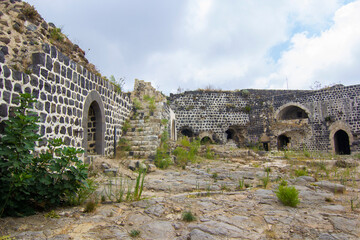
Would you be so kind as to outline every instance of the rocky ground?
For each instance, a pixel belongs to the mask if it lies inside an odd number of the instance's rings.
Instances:
[[[224,157],[216,160],[206,160],[190,165],[183,169],[174,166],[166,170],[157,169],[146,175],[144,192],[140,201],[116,203],[106,200],[98,205],[94,212],[84,214],[84,207],[60,208],[55,210],[55,214],[58,218],[45,217],[47,212],[23,218],[0,218],[0,236],[10,236],[16,239],[134,239],[213,239],[360,239],[359,198],[359,167],[345,168],[334,167],[335,160],[325,160],[289,158],[268,155],[260,156],[251,152],[230,160]],[[280,179],[285,179],[299,190],[300,204],[295,208],[285,206],[280,203],[274,192],[278,186]],[[109,179],[114,183],[119,183],[119,176],[135,179],[137,174],[128,169],[126,164],[120,164],[114,160],[100,158],[99,162],[117,168],[117,178],[110,178],[98,173],[97,180],[102,185],[98,191],[100,197],[108,187]],[[188,223],[182,220],[183,211],[191,211],[197,219]],[[264,170],[270,166],[270,182],[265,189],[262,179],[267,176]],[[302,169],[305,165],[309,175],[297,177],[295,170]],[[244,185],[248,188],[238,189],[239,179],[244,181]],[[112,193],[116,193],[115,187]]]

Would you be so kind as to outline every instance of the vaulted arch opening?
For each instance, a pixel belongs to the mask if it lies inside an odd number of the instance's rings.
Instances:
[[[350,148],[349,136],[348,135],[344,130],[338,130],[334,135],[334,141],[335,153],[341,155],[348,155],[351,153]]]
[[[184,127],[180,129],[180,132],[182,136],[185,136],[190,138],[194,137],[194,133],[192,129],[189,127]]]
[[[304,109],[299,107],[299,106],[294,105],[290,105],[282,109],[278,114],[278,119],[281,120],[292,120],[301,119],[305,119],[309,118],[308,114]]]

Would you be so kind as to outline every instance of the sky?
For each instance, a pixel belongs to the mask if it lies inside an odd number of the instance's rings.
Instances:
[[[34,6],[45,20],[61,28],[73,43],[77,44],[86,52],[86,56],[104,76],[114,75],[116,79],[125,78],[125,90],[132,90],[135,78],[151,82],[154,87],[166,94],[175,93],[179,90],[195,90],[199,88],[211,88],[224,90],[247,89],[312,89],[336,84],[351,85],[360,84],[360,0],[170,0],[26,0]]]

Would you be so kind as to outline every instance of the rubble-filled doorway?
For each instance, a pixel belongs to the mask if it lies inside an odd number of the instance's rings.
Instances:
[[[348,155],[352,152],[350,150],[349,138],[348,134],[344,131],[342,130],[338,130],[334,135],[334,141],[335,149],[335,153],[341,155]]]
[[[283,135],[278,136],[278,150],[286,150],[288,147],[289,142],[290,144],[290,138],[285,135],[281,134]]]
[[[96,119],[96,109],[98,109],[97,105],[96,107],[96,102],[94,102],[89,106],[88,118],[87,139],[87,143],[88,141],[87,147],[88,145],[87,152],[90,156],[91,155],[97,154],[96,145],[96,140],[97,130],[96,132],[97,123],[98,119]]]

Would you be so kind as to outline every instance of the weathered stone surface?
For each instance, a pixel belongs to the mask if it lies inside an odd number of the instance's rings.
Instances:
[[[341,159],[342,160],[338,160],[335,162],[335,166],[342,168],[350,168],[359,166],[359,163],[353,160],[349,160]]]
[[[246,236],[246,232],[236,227],[222,222],[214,221],[210,221],[198,224],[193,224],[189,225],[190,230],[198,229],[204,232],[209,233],[213,235],[226,237],[235,238],[239,238],[245,236]]]
[[[164,214],[165,210],[164,206],[160,205],[155,205],[150,207],[145,210],[145,213],[153,215],[157,217],[161,217]]]
[[[141,226],[140,231],[141,231],[141,235],[143,238],[156,239],[174,239],[176,235],[174,229],[169,221],[155,221]]]
[[[327,181],[322,181],[318,182],[315,182],[314,184],[320,187],[330,191],[334,193],[345,193],[343,192],[347,189],[346,188],[345,186],[340,184],[334,183]]]
[[[210,234],[202,231],[198,229],[195,229],[190,232],[189,237],[192,240],[215,240],[218,238],[216,238]]]
[[[343,217],[333,216],[329,217],[329,218],[335,229],[343,231],[347,233],[358,235],[360,232],[360,223],[358,220],[354,219],[350,219]]]
[[[105,175],[113,177],[116,177],[117,175],[117,169],[115,168],[110,168],[108,169],[104,169],[104,171]]]

